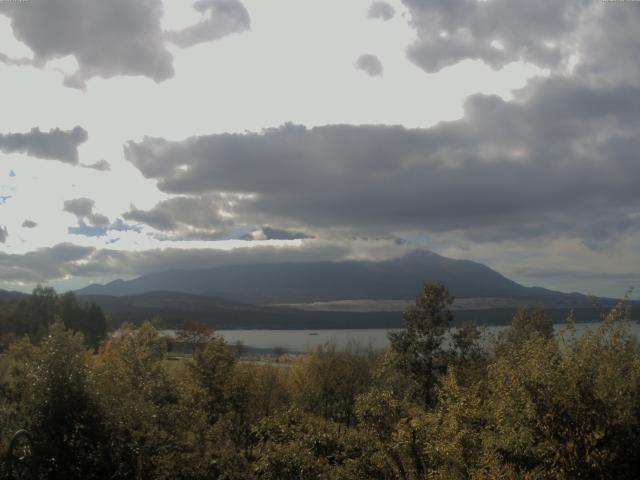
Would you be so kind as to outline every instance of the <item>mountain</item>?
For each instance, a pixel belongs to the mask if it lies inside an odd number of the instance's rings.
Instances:
[[[21,292],[13,291],[0,290],[0,302],[6,302],[8,301],[19,300],[28,296],[27,294]]]
[[[230,300],[255,304],[272,304],[357,299],[412,299],[417,296],[425,282],[438,281],[446,284],[454,296],[459,298],[482,297],[503,297],[529,299],[578,299],[585,298],[577,294],[565,294],[536,287],[524,287],[484,265],[472,261],[451,259],[429,252],[422,251],[411,253],[401,258],[379,262],[361,261],[327,262],[274,263],[222,266],[215,268],[196,270],[176,270],[146,275],[130,281],[119,280],[103,285],[91,285],[75,292],[79,295],[131,296],[157,291],[176,292],[198,295],[213,296]]]

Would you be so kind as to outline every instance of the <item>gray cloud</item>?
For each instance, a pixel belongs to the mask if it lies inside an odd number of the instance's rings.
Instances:
[[[410,248],[400,249],[391,242],[346,241],[329,243],[307,240],[301,247],[249,246],[230,250],[165,248],[131,252],[127,251],[78,246],[66,243],[18,255],[0,252],[0,277],[5,282],[13,283],[20,282],[30,283],[55,281],[71,276],[90,279],[134,276],[177,269],[213,268],[218,266],[257,263],[324,261],[338,261],[352,259],[383,260],[396,257],[409,252]]]
[[[92,225],[97,226],[107,226],[111,223],[110,222],[109,218],[104,215],[96,213],[93,213],[87,217]]]
[[[611,86],[622,83],[640,86],[640,62],[638,62],[638,51],[640,51],[640,37],[637,33],[637,29],[640,22],[640,9],[638,4],[633,2],[593,2],[593,6],[582,18],[577,42],[579,59],[575,74],[577,78],[581,78],[600,85]]]
[[[402,0],[411,13],[411,22],[417,33],[417,41],[409,48],[409,57],[428,72],[434,72],[465,59],[479,59],[497,69],[512,61],[524,60],[548,67],[557,67],[570,56],[574,36],[582,16],[595,2],[584,0],[561,2],[550,0],[529,1],[525,0],[460,0],[443,2],[438,0]]]
[[[129,212],[124,213],[123,217],[127,220],[147,225],[158,231],[154,236],[161,240],[215,240],[239,238],[243,240],[284,240],[309,239],[314,237],[299,231],[267,226],[262,226],[242,235],[237,233],[252,227],[236,221],[230,213],[238,203],[242,201],[242,196],[232,195],[205,195],[203,196],[183,196],[173,197],[159,203],[150,210],[141,210],[132,205]]]
[[[17,66],[24,66],[33,65],[33,60],[26,58],[12,58],[0,52],[0,62],[8,65]]]
[[[197,198],[187,197],[175,197],[161,202],[150,210],[140,210],[132,206],[131,210],[122,216],[127,220],[142,223],[150,226],[155,229],[165,233],[158,238],[169,239],[216,239],[223,238],[227,235],[226,228],[231,225],[231,220],[222,214],[223,209],[231,207],[229,201],[219,196],[206,196]]]
[[[166,41],[170,40],[184,48],[197,43],[216,40],[231,33],[249,29],[249,14],[238,0],[198,0],[193,7],[205,16],[202,21],[181,31],[168,33],[163,30],[161,24],[163,9],[161,0],[31,0],[27,2],[0,2],[0,13],[10,18],[14,36],[30,47],[34,53],[34,59],[12,59],[0,53],[0,61],[11,64],[42,66],[51,60],[71,56],[76,59],[79,67],[75,73],[65,79],[65,85],[75,88],[84,88],[86,81],[94,77],[108,78],[119,75],[148,77],[159,83],[170,78],[174,75],[172,54],[166,49]]]
[[[247,240],[285,240],[308,239],[313,237],[302,232],[275,228],[265,226],[258,229],[243,236],[242,239]]]
[[[81,165],[82,167],[87,168],[88,168],[100,171],[110,171],[111,167],[110,163],[107,161],[103,159],[102,159],[92,164],[86,164]]]
[[[382,259],[392,258],[410,251],[410,249],[400,250],[396,246],[373,244],[368,252],[366,242],[342,242],[330,243],[309,241],[300,247],[247,246],[230,250],[196,249],[177,249],[173,248],[157,249],[135,252],[128,252],[105,249],[95,251],[81,263],[72,263],[67,266],[67,270],[70,274],[86,277],[94,277],[108,275],[138,275],[176,269],[189,269],[210,268],[226,265],[261,263],[321,261],[330,260],[337,261],[355,258]]]
[[[85,247],[64,243],[49,248],[45,248],[19,255],[0,252],[0,277],[6,282],[24,282],[37,283],[65,277],[68,273],[69,267],[76,262],[87,258],[95,250],[90,247]]]
[[[80,218],[87,217],[85,216],[91,215],[95,202],[94,200],[87,198],[79,198],[70,200],[64,202],[64,210],[75,215]]]
[[[31,0],[27,2],[0,2],[0,13],[10,17],[14,35],[33,50],[35,64],[44,64],[50,60],[71,55],[78,61],[79,70],[65,82],[70,86],[83,87],[86,80],[96,76],[106,78],[118,75],[143,75],[159,82],[173,76],[172,57],[165,47],[160,21],[162,16],[162,4],[160,0],[111,0],[107,2],[100,0]]]
[[[370,6],[368,10],[368,18],[377,19],[381,19],[387,21],[393,18],[395,14],[395,9],[391,5],[386,2],[382,1],[374,1]]]
[[[356,67],[366,73],[370,76],[382,76],[383,72],[383,66],[380,60],[375,55],[367,54],[363,54],[357,59],[356,63]]]
[[[199,0],[194,3],[194,8],[205,17],[203,20],[180,31],[168,32],[167,38],[182,48],[187,47],[200,43],[216,40],[233,33],[238,33],[249,29],[251,23],[249,14],[243,4],[237,0]]]
[[[595,2],[588,0],[576,0],[571,2],[514,0],[460,0],[443,2],[438,0],[403,0],[411,15],[411,23],[417,33],[417,39],[408,49],[408,57],[426,71],[432,73],[466,59],[480,60],[497,69],[510,62],[522,60],[565,74],[575,73],[577,79],[611,85],[622,82],[640,86],[640,64],[637,60],[637,53],[640,48],[640,37],[635,33],[640,19],[640,10],[634,2]]]
[[[0,151],[7,153],[21,153],[38,158],[58,160],[65,163],[74,164],[78,164],[78,146],[83,143],[88,139],[88,132],[79,126],[76,126],[73,130],[65,131],[56,128],[47,132],[40,131],[39,128],[33,128],[29,133],[18,133],[0,134]]]
[[[6,226],[0,226],[0,243],[5,243],[8,236],[8,232]]]
[[[29,228],[31,229],[37,227],[37,223],[31,220],[26,219],[22,224],[22,227],[25,228]]]
[[[93,212],[95,201],[88,198],[78,198],[76,199],[68,200],[64,202],[63,210],[76,216],[80,226],[87,219],[91,225],[95,227],[104,227],[108,226],[110,222],[107,216]]]
[[[236,220],[251,224],[283,224],[305,229],[343,228],[376,235],[405,231],[457,231],[481,241],[552,234],[578,234],[594,240],[639,227],[640,189],[636,188],[640,172],[640,135],[640,89],[631,86],[606,89],[576,83],[567,78],[553,77],[533,82],[510,103],[494,96],[474,95],[467,100],[464,119],[443,123],[428,129],[406,129],[402,127],[334,125],[309,129],[291,124],[254,134],[227,134],[204,136],[171,142],[153,137],[126,144],[125,155],[146,177],[155,179],[163,192],[195,196],[224,193],[242,195],[230,211]]]

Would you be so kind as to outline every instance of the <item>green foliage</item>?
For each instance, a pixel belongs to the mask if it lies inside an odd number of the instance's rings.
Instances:
[[[169,421],[167,415],[171,405],[177,402],[176,390],[162,364],[167,345],[152,325],[147,322],[137,329],[125,324],[103,347],[98,356],[94,358],[91,378],[95,395],[105,413],[105,422],[110,438],[110,453],[114,466],[113,478],[152,478],[154,473],[154,457],[167,439],[164,423]]]
[[[370,382],[370,362],[368,358],[353,352],[337,352],[334,344],[329,343],[316,349],[313,353],[306,355],[299,363],[294,371],[292,380],[294,391],[294,398],[297,404],[307,411],[316,413],[327,419],[351,425],[355,419],[354,409],[356,396],[365,391]]]
[[[434,391],[438,378],[446,369],[446,356],[443,350],[443,343],[453,317],[448,308],[454,301],[444,284],[433,283],[425,285],[422,293],[404,314],[404,329],[398,332],[389,333],[390,348],[397,354],[395,358],[398,368],[416,383],[416,391],[414,396],[426,405],[432,404],[434,397]]]
[[[452,334],[452,340],[453,346],[459,356],[463,360],[475,360],[482,356],[483,352],[480,343],[482,335],[482,332],[474,322],[466,321]]]
[[[96,349],[105,338],[108,328],[107,318],[101,309],[97,305],[93,304],[83,306],[79,305],[73,292],[67,292],[58,298],[57,310],[66,328],[73,331],[81,332],[84,336],[86,343],[93,348]]]
[[[201,403],[207,414],[211,424],[215,423],[221,416],[229,410],[229,405],[234,399],[234,387],[233,376],[236,363],[236,358],[233,352],[227,348],[224,340],[220,337],[216,337],[203,348],[195,351],[193,363],[189,365],[190,375],[198,389],[194,395],[195,399]]]
[[[167,343],[150,322],[136,328],[125,324],[96,351],[89,349],[78,331],[83,318],[72,295],[55,296],[51,290],[40,289],[32,302],[5,305],[3,320],[16,315],[16,325],[31,325],[25,318],[40,318],[41,333],[14,340],[7,354],[0,354],[0,448],[5,449],[11,432],[26,427],[34,433],[42,459],[41,479],[159,479],[163,480],[374,479],[388,480],[457,479],[633,479],[640,466],[640,347],[631,332],[627,309],[622,305],[612,310],[599,327],[579,337],[572,322],[558,334],[541,310],[520,310],[511,325],[493,344],[487,344],[478,328],[469,323],[450,330],[450,297],[443,285],[427,285],[414,306],[405,313],[406,328],[391,336],[391,347],[378,355],[355,350],[339,351],[331,343],[305,355],[270,364],[240,360],[218,335],[209,334],[192,357],[167,356]]]
[[[640,360],[637,343],[630,333],[628,323],[608,320],[596,331],[574,340],[566,351],[561,351],[558,342],[537,336],[524,343],[510,355],[501,357],[491,366],[489,378],[490,397],[487,404],[492,413],[496,435],[492,440],[492,445],[508,459],[526,469],[540,467],[551,478],[628,478],[629,472],[640,460],[640,456],[632,446],[639,441]]]
[[[53,288],[38,285],[30,296],[22,300],[4,303],[0,303],[0,352],[16,339],[25,335],[36,341],[42,339],[56,319],[60,319],[67,329],[82,333],[87,344],[95,349],[106,338],[108,329],[108,321],[103,311],[96,304],[80,305],[72,291],[59,296]]]
[[[294,409],[274,416],[264,418],[255,428],[256,445],[254,451],[254,470],[256,478],[262,480],[276,480],[285,479],[300,480],[333,479],[356,480],[366,478],[385,478],[370,460],[375,452],[359,431],[346,429],[343,425]]]
[[[513,346],[519,346],[531,339],[538,336],[544,339],[550,339],[554,334],[553,323],[543,310],[538,309],[522,309],[517,312],[513,319],[511,326],[502,332],[499,339],[499,346],[507,348]]]
[[[19,377],[15,384],[14,398],[17,403],[19,413],[26,427],[33,433],[40,459],[40,468],[44,478],[61,479],[103,478],[107,462],[104,456],[106,441],[101,422],[102,412],[90,393],[88,359],[82,336],[65,330],[63,324],[58,321],[53,323],[48,334],[37,347],[25,342],[16,346],[10,353],[15,365],[14,376]]]
[[[213,330],[208,325],[192,320],[185,320],[181,325],[179,330],[176,331],[176,341],[185,344],[189,346],[194,355],[197,350],[207,344],[213,338],[214,334]]]

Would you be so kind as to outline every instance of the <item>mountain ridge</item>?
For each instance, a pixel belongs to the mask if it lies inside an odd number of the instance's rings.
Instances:
[[[416,251],[395,259],[378,262],[369,261],[260,263],[229,265],[197,270],[172,270],[144,275],[132,280],[115,280],[104,285],[94,284],[75,291],[79,295],[95,295],[126,296],[158,291],[167,291],[219,297],[227,300],[253,304],[291,303],[359,299],[412,299],[418,295],[424,283],[431,281],[444,282],[455,297],[511,297],[528,299],[539,298],[587,299],[583,295],[557,292],[539,287],[525,287],[483,264],[468,260],[451,259],[428,251]]]

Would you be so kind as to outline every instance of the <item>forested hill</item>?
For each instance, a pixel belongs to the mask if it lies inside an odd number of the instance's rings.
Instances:
[[[28,296],[29,295],[21,292],[12,291],[0,290],[0,302],[4,302],[8,301],[17,300],[24,298]]]
[[[168,291],[215,296],[226,299],[251,303],[288,303],[352,299],[414,299],[424,283],[436,281],[446,284],[457,298],[474,297],[495,297],[585,300],[578,294],[565,294],[535,287],[531,288],[520,285],[486,266],[472,261],[451,259],[429,252],[421,251],[412,253],[398,259],[380,262],[357,261],[335,262],[275,263],[222,266],[210,269],[192,270],[176,270],[142,276],[130,281],[117,280],[105,285],[92,285],[77,291],[77,295],[100,295],[121,296],[134,295],[157,291]]]

